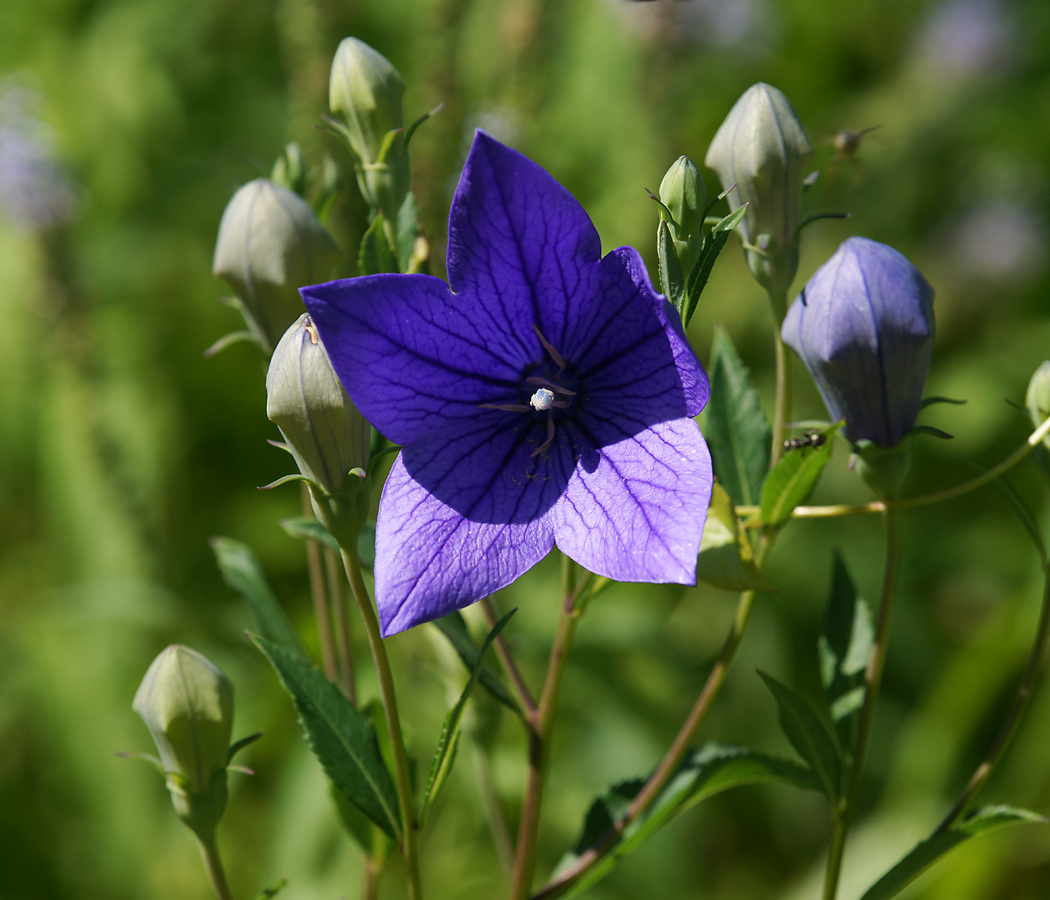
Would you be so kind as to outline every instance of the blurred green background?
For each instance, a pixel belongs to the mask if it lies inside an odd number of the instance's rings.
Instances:
[[[606,249],[634,243],[654,266],[655,207],[645,194],[680,153],[701,162],[712,134],[740,92],[762,79],[789,95],[813,140],[820,179],[807,197],[807,211],[850,210],[851,220],[818,222],[805,232],[798,286],[852,233],[888,242],[906,254],[935,286],[938,336],[928,393],[968,399],[966,407],[935,406],[920,420],[955,434],[951,443],[920,438],[913,491],[948,486],[973,474],[962,456],[993,464],[1025,439],[1028,420],[1005,401],[1022,402],[1028,377],[1050,353],[1050,6],[1043,0],[862,0],[838,5],[817,0],[360,0],[1,0],[0,19],[0,899],[210,897],[190,834],[175,819],[157,773],[113,753],[152,749],[130,700],[151,659],[169,642],[186,642],[215,660],[237,683],[237,735],[267,732],[243,757],[257,776],[231,775],[231,805],[219,833],[235,896],[247,898],[286,875],[288,899],[358,897],[362,856],[339,829],[322,778],[270,669],[242,636],[250,618],[218,576],[207,539],[223,533],[255,547],[290,613],[314,645],[302,547],[276,525],[300,506],[297,489],[255,490],[289,471],[264,412],[263,361],[246,343],[205,360],[203,349],[240,324],[209,269],[220,213],[237,186],[267,171],[285,141],[298,140],[311,163],[340,150],[314,127],[326,109],[328,63],[340,38],[354,34],[382,51],[406,77],[406,119],[445,103],[412,141],[414,186],[440,275],[449,202],[473,129],[479,125],[547,167],[591,212]],[[861,813],[847,856],[842,898],[853,898],[939,821],[996,731],[1033,635],[1041,586],[1036,556],[1002,499],[991,488],[953,503],[908,512],[901,593]],[[648,772],[675,733],[723,640],[736,598],[709,587],[618,586],[593,604],[580,627],[563,694],[541,840],[541,878],[574,841],[591,797],[610,782]],[[831,821],[818,796],[767,786],[726,793],[686,813],[590,894],[593,898],[815,898]],[[781,591],[762,599],[732,675],[701,737],[788,753],[758,667],[816,697],[819,686],[815,649],[834,547],[840,547],[864,595],[877,596],[882,553],[879,522],[862,518],[796,523],[781,536],[767,576]],[[433,899],[504,896],[503,875],[483,818],[471,753],[464,752],[423,840],[424,887]],[[906,892],[912,898],[1050,898],[1050,831],[1028,826],[977,839]],[[732,239],[690,328],[703,360],[716,322],[726,326],[768,400],[773,382],[769,312]],[[390,641],[413,753],[426,766],[459,673],[429,627]],[[1040,689],[1024,729],[981,799],[1050,811],[1050,691]],[[507,631],[535,685],[540,679],[556,614],[556,568],[549,560],[499,598],[521,610]],[[491,780],[512,821],[525,776],[522,729],[504,720],[492,748]],[[332,220],[349,275],[366,209],[351,189]],[[816,496],[820,502],[868,500],[839,451]],[[1045,523],[1046,485],[1029,461],[1009,476]],[[877,125],[852,159],[837,158],[833,134]],[[798,365],[796,419],[823,413]],[[403,894],[396,864],[382,885],[390,898]]]

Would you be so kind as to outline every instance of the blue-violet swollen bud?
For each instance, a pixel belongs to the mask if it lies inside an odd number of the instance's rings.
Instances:
[[[241,187],[227,205],[220,223],[213,263],[213,273],[227,281],[242,302],[248,327],[269,353],[278,338],[304,309],[296,288],[328,276],[338,257],[338,249],[307,203],[294,192],[267,179],[259,178]]]
[[[268,418],[278,426],[302,474],[330,494],[339,492],[350,470],[367,468],[370,449],[370,428],[354,405],[332,367],[327,353],[309,316],[304,314],[285,333],[274,352],[266,378]]]
[[[845,419],[845,435],[853,442],[868,440],[885,449],[897,445],[913,426],[921,408],[924,387],[931,360],[934,334],[933,289],[919,271],[902,255],[891,247],[866,238],[852,237],[815,273],[788,311],[782,327],[782,339],[800,356],[818,386],[832,420]]]

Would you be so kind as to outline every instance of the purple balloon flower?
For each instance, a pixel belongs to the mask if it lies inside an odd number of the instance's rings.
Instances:
[[[622,247],[601,258],[599,236],[578,202],[540,166],[478,131],[451,208],[447,264],[449,284],[427,275],[374,275],[303,288],[302,294],[335,368],[359,410],[389,439],[404,446],[382,492],[377,527],[376,594],[384,636],[464,607],[509,584],[556,546],[588,570],[621,581],[695,583],[696,559],[712,483],[709,452],[693,419],[708,400],[708,379],[685,339],[675,311],[655,292],[637,251]]]
[[[933,289],[919,271],[894,248],[866,238],[852,237],[816,272],[787,312],[782,328],[782,338],[800,356],[817,384],[833,421],[845,419],[845,435],[852,441],[869,440],[885,449],[897,445],[914,424],[921,407],[923,391],[931,360],[934,334]]]

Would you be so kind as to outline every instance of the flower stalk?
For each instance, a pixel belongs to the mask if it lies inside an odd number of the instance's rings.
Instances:
[[[1045,578],[1041,610],[1037,632],[1022,676],[1017,695],[994,743],[986,756],[975,770],[959,799],[933,833],[942,833],[952,828],[963,818],[972,802],[994,771],[1010,743],[1020,724],[1031,699],[1036,679],[1045,657],[1050,637],[1050,567],[1044,553],[1041,560]]]
[[[198,837],[198,843],[203,863],[218,900],[232,900],[232,895],[229,889],[214,834],[209,841]]]
[[[834,811],[835,823],[825,876],[823,900],[834,900],[837,893],[842,860],[849,829],[852,822],[863,773],[863,764],[874,721],[874,715],[886,660],[890,628],[899,572],[900,552],[899,513],[894,509],[887,509],[884,516],[885,536],[885,566],[875,635],[870,658],[865,674],[865,694],[860,716],[853,759],[845,794]]]
[[[553,642],[546,675],[538,707],[528,720],[529,734],[529,772],[511,877],[511,900],[526,900],[530,897],[535,865],[539,818],[549,753],[550,739],[560,687],[577,622],[583,611],[577,605],[583,584],[573,589],[574,564],[567,556],[563,556],[563,602],[561,615]]]
[[[363,622],[373,657],[380,686],[381,697],[388,726],[395,766],[395,780],[403,829],[401,849],[406,861],[407,893],[409,900],[418,900],[422,896],[418,860],[418,837],[419,825],[413,801],[407,756],[400,724],[393,678],[374,609],[362,577],[356,547],[348,548],[341,543],[341,556],[349,583]]]

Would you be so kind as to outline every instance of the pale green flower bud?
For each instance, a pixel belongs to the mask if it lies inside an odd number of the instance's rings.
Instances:
[[[134,697],[132,708],[145,722],[157,747],[175,808],[180,817],[204,841],[213,833],[226,805],[226,776],[233,721],[233,684],[216,666],[196,651],[181,645],[170,645],[151,664]]]
[[[359,188],[372,209],[382,209],[390,219],[395,219],[408,191],[410,180],[409,161],[403,133],[402,105],[405,83],[395,67],[382,55],[360,40],[349,36],[341,42],[334,57],[330,75],[329,100],[331,112],[335,116],[355,158]]]
[[[718,174],[724,190],[736,185],[727,198],[733,210],[748,203],[748,210],[739,227],[745,241],[766,255],[748,252],[748,262],[756,279],[770,290],[786,294],[798,265],[797,239],[800,225],[803,188],[813,150],[796,113],[785,95],[770,85],[759,83],[749,88],[734,105],[712,141],[704,162]]]
[[[339,493],[351,469],[367,470],[370,449],[370,431],[367,423],[357,410],[335,372],[310,316],[304,314],[285,333],[274,352],[266,378],[268,418],[278,426],[302,474],[329,494]]]
[[[1027,389],[1025,401],[1034,426],[1039,428],[1050,416],[1050,361],[1044,361],[1032,376]],[[1042,441],[1046,447],[1050,448],[1050,435]]]
[[[307,203],[292,191],[261,177],[241,187],[226,207],[220,224],[213,262],[213,273],[229,283],[240,300],[249,329],[269,353],[278,337],[304,309],[297,288],[325,280],[338,257],[338,249]]]
[[[707,202],[707,189],[699,170],[689,158],[683,155],[669,168],[660,185],[659,194],[660,200],[673,216],[674,222],[669,222],[673,242],[684,275],[688,277],[699,258],[703,234],[704,213]]]

